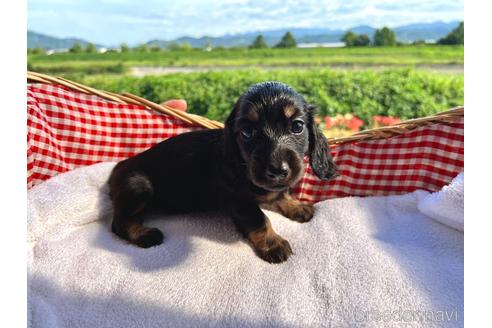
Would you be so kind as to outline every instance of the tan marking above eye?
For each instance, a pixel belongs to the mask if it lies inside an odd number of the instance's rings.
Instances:
[[[296,113],[297,109],[293,106],[289,106],[291,105],[284,107],[284,114],[286,118],[290,118]]]

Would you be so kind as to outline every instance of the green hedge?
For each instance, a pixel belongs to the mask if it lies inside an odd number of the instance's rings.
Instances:
[[[77,74],[81,76],[89,75],[94,74],[122,74],[127,72],[128,68],[121,63],[111,64],[106,63],[86,64],[82,62],[78,63],[60,64],[48,66],[44,65],[39,65],[28,62],[27,67],[28,70],[40,73],[44,73],[50,75],[72,75]]]
[[[353,113],[368,123],[373,115],[386,115],[397,116],[404,119],[426,116],[462,104],[464,100],[464,79],[463,75],[439,74],[409,69],[391,69],[382,71],[359,71],[343,72],[328,70],[278,70],[274,71],[248,70],[150,76],[141,78],[101,76],[97,77],[72,77],[83,83],[96,88],[117,92],[127,91],[158,103],[173,98],[183,98],[187,100],[190,112],[222,121],[226,118],[237,98],[251,85],[260,81],[275,80],[287,83],[304,95],[307,101],[318,106],[320,116]]]

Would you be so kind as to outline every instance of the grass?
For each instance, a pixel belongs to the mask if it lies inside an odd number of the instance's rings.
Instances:
[[[281,49],[215,49],[209,52],[198,50],[165,51],[141,53],[137,52],[96,54],[86,53],[75,54],[71,53],[63,53],[48,55],[28,55],[28,62],[31,69],[35,71],[55,74],[80,72],[85,74],[112,73],[120,74],[126,72],[133,66],[176,66],[219,67],[283,66],[304,67],[335,65],[348,65],[383,66],[406,65],[410,66],[421,65],[437,65],[464,64],[464,46],[417,45],[416,46],[339,48]]]

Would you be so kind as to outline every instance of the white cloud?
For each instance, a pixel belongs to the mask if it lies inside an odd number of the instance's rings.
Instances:
[[[315,1],[245,0],[222,1],[200,0],[168,1],[153,0],[145,1],[115,0],[88,0],[75,2],[66,0],[28,0],[28,27],[33,30],[61,37],[76,36],[107,45],[114,45],[124,42],[135,44],[157,38],[164,39],[173,39],[183,35],[198,36],[208,35],[213,36],[270,29],[305,27],[347,28],[359,25],[381,26],[386,25],[393,26],[416,22],[445,21],[463,19],[463,0],[455,1],[446,0],[430,1],[405,0],[395,1],[382,0],[336,1],[331,0]]]

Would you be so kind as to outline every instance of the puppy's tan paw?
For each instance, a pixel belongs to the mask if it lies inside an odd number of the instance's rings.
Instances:
[[[295,221],[303,223],[311,220],[314,214],[314,208],[312,204],[304,203],[299,203],[294,206],[289,207],[285,214],[287,217]]]
[[[279,263],[283,262],[287,260],[289,256],[293,254],[291,247],[288,241],[277,235],[273,238],[266,240],[265,245],[260,248],[256,248],[257,254],[264,260],[270,263]]]

